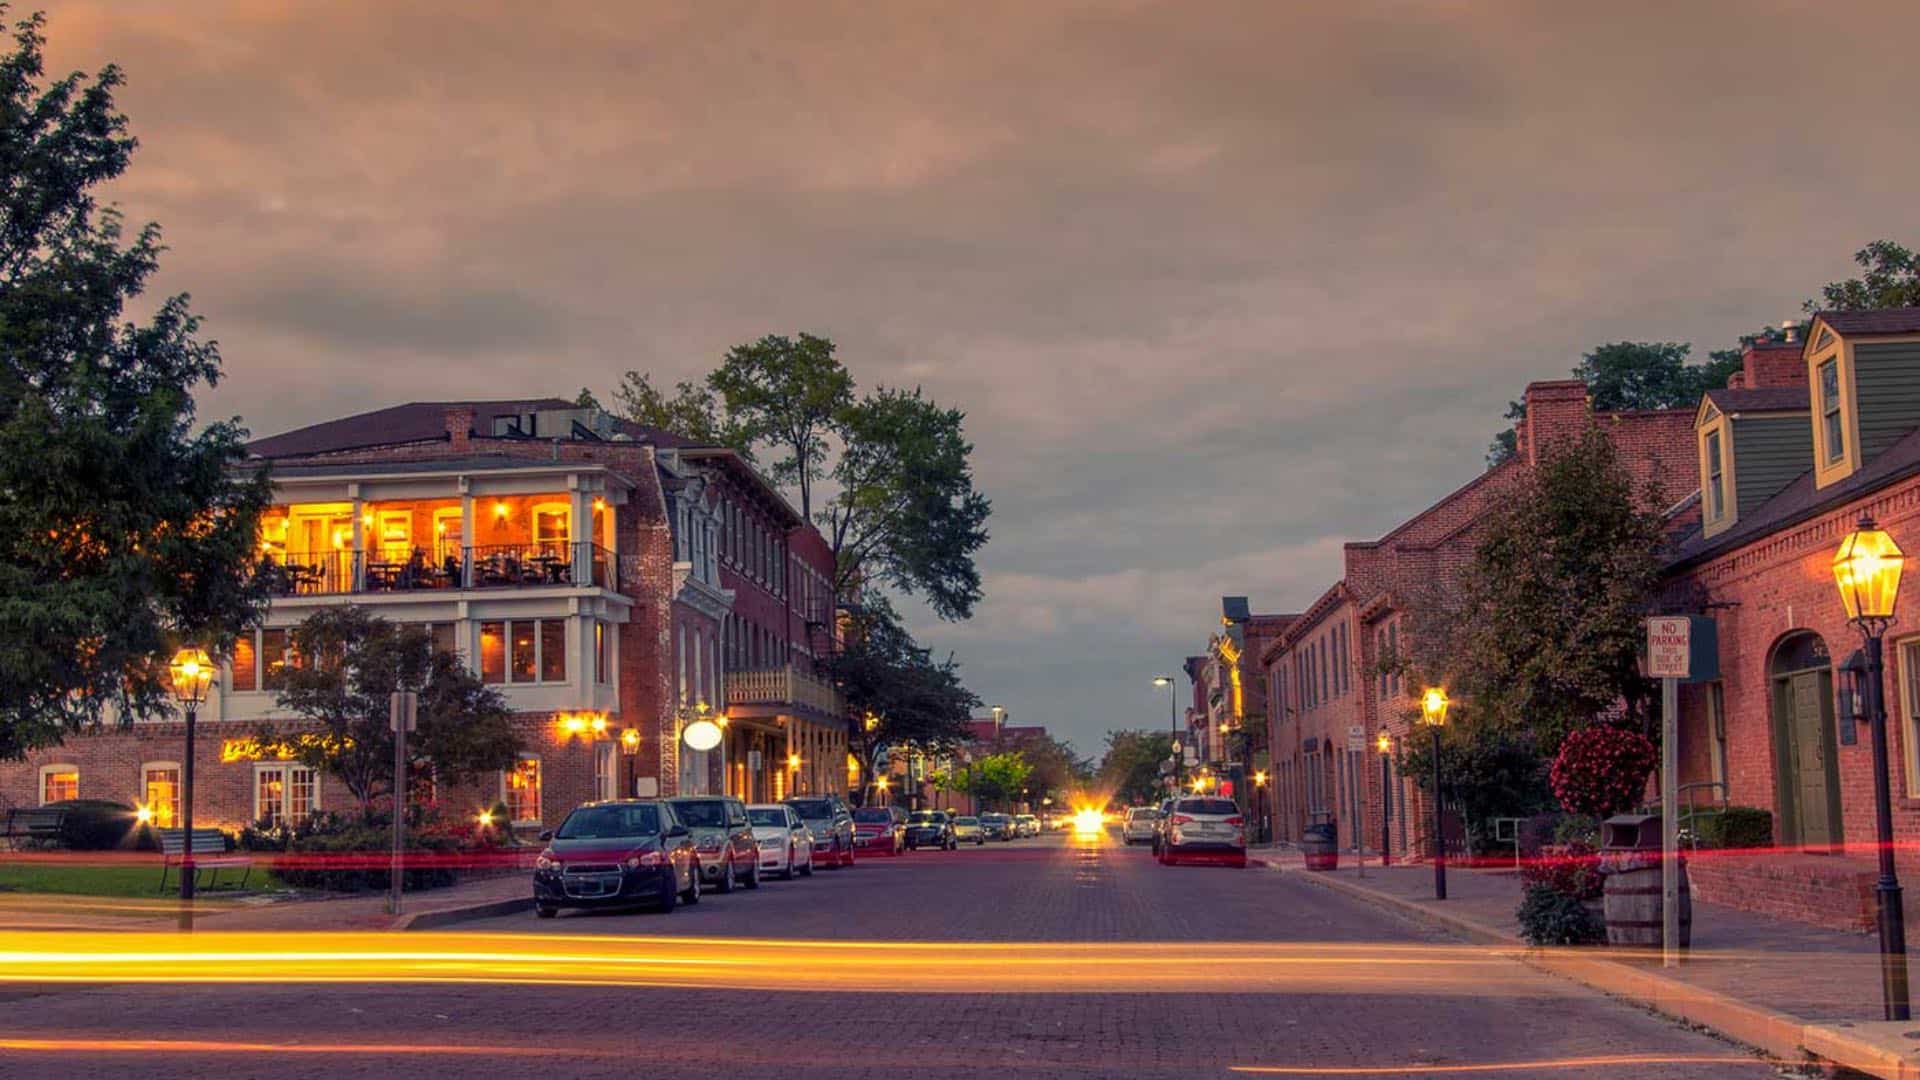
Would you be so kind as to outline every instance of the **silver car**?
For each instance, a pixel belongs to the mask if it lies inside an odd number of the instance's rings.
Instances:
[[[854,866],[854,827],[850,810],[843,801],[831,796],[796,796],[785,801],[803,819],[813,839],[814,857],[826,868]]]
[[[1240,809],[1232,800],[1218,797],[1190,796],[1175,800],[1162,830],[1160,861],[1166,865],[1195,861],[1211,862],[1240,867],[1247,866],[1245,821]]]
[[[797,872],[800,876],[811,876],[813,872],[812,841],[810,832],[798,814],[784,803],[754,804],[747,807],[747,813],[757,848],[760,873],[774,873],[784,879],[792,879]]]
[[[1155,837],[1156,825],[1159,819],[1159,810],[1149,807],[1131,807],[1127,810],[1122,829],[1123,841],[1129,845],[1144,842],[1151,843]]]
[[[710,882],[718,893],[731,893],[737,885],[749,889],[759,888],[760,868],[754,836],[749,826],[745,805],[738,798],[723,796],[681,796],[669,800],[675,816],[691,831],[704,884]]]

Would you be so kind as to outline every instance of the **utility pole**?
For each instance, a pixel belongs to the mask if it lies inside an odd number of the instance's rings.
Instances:
[[[393,733],[394,755],[392,852],[390,866],[390,886],[387,909],[389,915],[400,915],[402,908],[405,818],[407,806],[407,771],[406,736],[414,730],[418,696],[414,691],[398,690],[390,694],[390,727]]]

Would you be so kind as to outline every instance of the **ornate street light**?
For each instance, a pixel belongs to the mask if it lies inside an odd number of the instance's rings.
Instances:
[[[1441,729],[1445,722],[1450,702],[1443,687],[1429,687],[1423,692],[1421,700],[1422,720],[1432,730],[1433,822],[1435,885],[1435,900],[1445,900],[1447,896],[1445,858],[1441,803],[1442,780],[1441,775]]]
[[[633,797],[636,787],[635,767],[641,743],[641,732],[635,727],[628,727],[620,733],[619,743],[624,765],[624,778],[622,798]]]
[[[1864,685],[1857,691],[1869,719],[1873,755],[1877,845],[1880,875],[1876,887],[1885,1020],[1910,1020],[1902,893],[1894,866],[1889,757],[1883,682],[1883,638],[1894,615],[1905,554],[1870,515],[1863,515],[1854,531],[1845,537],[1833,560],[1834,575],[1848,619],[1863,633],[1866,656]]]
[[[1391,796],[1390,757],[1392,749],[1392,737],[1387,731],[1383,730],[1376,735],[1376,747],[1381,759],[1381,786],[1382,800],[1381,845],[1382,867],[1390,865],[1390,818]]]
[[[1169,690],[1170,718],[1170,732],[1172,739],[1173,767],[1171,778],[1174,794],[1178,793],[1180,786],[1180,774],[1183,761],[1182,742],[1177,715],[1177,685],[1175,679],[1167,674],[1153,677],[1153,685],[1157,687],[1164,686]]]
[[[183,841],[180,880],[180,899],[189,904],[194,897],[196,870],[193,849],[193,812],[195,749],[195,729],[198,707],[205,702],[214,680],[215,668],[205,649],[190,647],[177,651],[169,667],[171,691],[184,709],[185,729],[185,755],[183,763],[181,817]]]

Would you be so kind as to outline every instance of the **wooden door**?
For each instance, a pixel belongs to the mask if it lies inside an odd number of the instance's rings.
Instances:
[[[1830,753],[1826,740],[1825,679],[1818,671],[1794,674],[1790,679],[1788,728],[1794,797],[1799,821],[1800,843],[1806,846],[1838,845],[1839,840],[1837,825],[1832,816],[1833,790],[1829,773]]]

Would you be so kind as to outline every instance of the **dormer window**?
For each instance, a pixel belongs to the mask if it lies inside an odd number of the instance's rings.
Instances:
[[[1822,432],[1822,449],[1824,462],[1829,465],[1839,462],[1844,456],[1846,446],[1841,408],[1839,372],[1839,358],[1835,356],[1821,363],[1816,371]]]
[[[1706,433],[1706,512],[1708,520],[1717,522],[1725,516],[1727,502],[1723,461],[1722,433],[1719,429]]]

